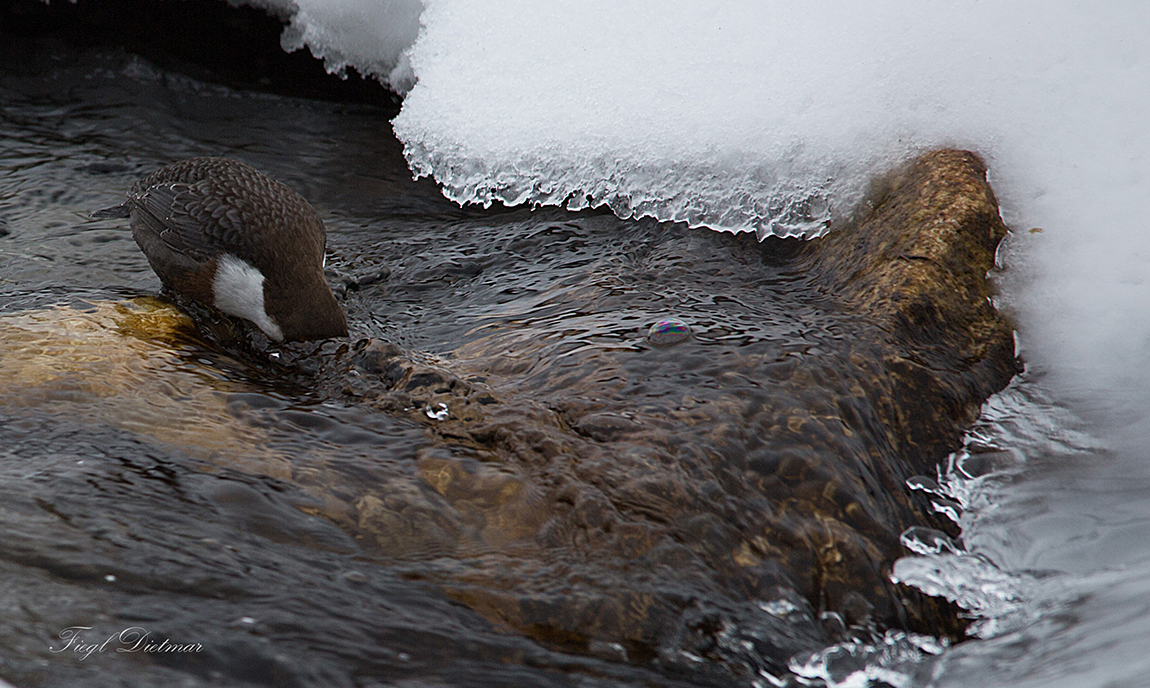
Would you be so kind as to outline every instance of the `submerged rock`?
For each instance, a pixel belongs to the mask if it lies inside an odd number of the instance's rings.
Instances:
[[[41,410],[58,411],[71,420],[114,427],[148,437],[159,443],[180,448],[185,454],[268,476],[291,477],[289,461],[265,449],[266,433],[238,420],[227,399],[250,390],[246,384],[229,379],[201,359],[192,320],[170,304],[148,296],[120,302],[86,301],[44,309],[0,314],[0,373],[6,384],[0,387],[0,410]]]
[[[990,306],[987,278],[1005,229],[981,160],[969,153],[941,150],[892,175],[868,216],[810,243],[735,237],[649,224],[662,238],[606,277],[591,264],[539,298],[553,319],[524,317],[518,309],[476,325],[460,345],[432,356],[376,339],[296,346],[274,351],[274,376],[296,369],[312,397],[349,402],[408,422],[423,443],[367,467],[325,458],[320,447],[306,459],[277,451],[242,412],[253,385],[228,379],[200,359],[185,320],[153,302],[9,314],[0,319],[0,335],[14,351],[0,367],[19,383],[0,405],[23,406],[41,399],[61,410],[196,450],[193,455],[226,468],[293,484],[309,498],[305,510],[338,525],[395,575],[429,583],[507,633],[526,635],[551,648],[671,671],[711,672],[723,684],[733,675],[784,674],[791,656],[851,637],[870,638],[892,628],[960,638],[963,623],[952,606],[890,581],[891,566],[904,552],[898,536],[911,527],[958,535],[905,481],[933,471],[978,414],[982,402],[1019,371],[1010,324]],[[646,301],[653,288],[692,303],[691,334],[672,346],[652,346],[642,326],[679,307]],[[773,304],[769,323],[728,295],[714,276],[732,266],[755,282],[738,296]],[[628,325],[625,332],[588,340],[553,325],[586,315]],[[530,261],[549,247],[545,237],[514,245]],[[562,229],[570,247],[583,240],[570,225]],[[388,284],[402,289],[402,271]]]
[[[441,500],[421,494],[363,494],[355,503],[357,533],[387,556],[430,550],[454,552],[439,579],[447,592],[497,624],[551,644],[587,652],[612,643],[633,661],[680,662],[690,656],[781,669],[794,651],[892,627],[959,638],[963,624],[951,606],[890,582],[891,564],[904,553],[898,535],[915,526],[949,529],[904,487],[909,477],[930,472],[955,447],[985,400],[1019,371],[1011,325],[990,305],[987,276],[1006,231],[981,161],[971,153],[941,150],[924,156],[890,178],[869,215],[802,246],[781,240],[755,245],[734,240],[727,261],[760,261],[789,280],[763,289],[792,301],[796,319],[808,308],[822,312],[821,331],[798,347],[767,342],[744,346],[696,341],[669,348],[561,346],[557,334],[537,331],[525,320],[509,322],[451,352],[451,361],[417,362],[392,345],[363,343],[348,372],[327,378],[332,390],[424,423],[433,446],[418,460],[418,476]],[[605,288],[586,285],[566,291],[562,307],[626,310],[630,303]],[[684,258],[682,279],[706,280],[704,267]],[[763,613],[786,601],[789,614]],[[444,411],[430,420],[427,407]]]

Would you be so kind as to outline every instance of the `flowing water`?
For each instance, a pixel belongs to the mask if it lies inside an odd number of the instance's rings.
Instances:
[[[416,424],[318,401],[294,385],[255,373],[205,347],[175,318],[162,344],[155,328],[141,327],[137,339],[122,336],[134,318],[166,310],[161,304],[130,301],[157,292],[160,286],[126,229],[87,220],[88,212],[116,202],[133,179],[169,160],[203,154],[233,154],[292,185],[325,211],[331,253],[340,266],[369,273],[383,265],[425,273],[417,283],[448,284],[468,269],[458,254],[419,251],[438,243],[443,229],[487,214],[460,211],[429,184],[412,182],[394,139],[374,135],[388,114],[378,109],[231,91],[164,72],[120,51],[77,51],[62,45],[28,42],[6,46],[0,94],[3,137],[0,141],[0,313],[6,338],[0,408],[3,622],[0,626],[0,675],[17,685],[371,685],[375,675],[459,684],[568,685],[571,664],[605,680],[640,680],[644,671],[550,653],[527,641],[496,632],[487,622],[420,583],[419,571],[379,565],[338,525],[313,515],[316,498],[285,479],[313,464],[337,465],[368,483],[408,470],[424,435]],[[371,331],[428,351],[463,333],[451,302],[427,302],[418,291],[387,298],[377,324],[365,304],[382,295],[367,288],[348,305],[361,335]],[[135,647],[136,638],[107,638],[135,627],[173,643],[202,645],[204,650],[154,655],[114,651]]]
[[[295,188],[319,208],[329,230],[329,265],[347,274],[392,276],[348,291],[344,303],[357,336],[373,335],[434,356],[483,333],[475,328],[525,311],[578,340],[620,345],[667,312],[655,307],[671,299],[699,317],[709,308],[669,289],[648,312],[609,322],[548,308],[546,287],[592,261],[610,261],[630,245],[686,232],[599,214],[460,209],[428,181],[414,182],[382,109],[231,90],[165,71],[127,53],[29,41],[5,46],[0,84],[0,311],[7,338],[0,395],[0,569],[0,675],[15,685],[214,685],[340,686],[407,685],[708,685],[716,680],[706,672],[667,676],[611,659],[612,647],[587,657],[565,654],[501,630],[427,585],[421,564],[386,565],[326,512],[321,495],[299,476],[331,469],[377,485],[407,477],[426,436],[409,420],[323,401],[295,382],[256,370],[205,344],[176,314],[145,298],[160,286],[126,230],[87,219],[88,212],[115,203],[133,180],[174,159],[219,153],[242,159]],[[900,561],[894,576],[929,592],[958,599],[974,619],[971,640],[946,648],[925,638],[890,637],[888,644],[846,644],[790,660],[799,685],[1150,686],[1150,545],[1150,490],[1142,418],[1122,418],[1122,406],[1072,414],[1035,369],[987,404],[982,421],[934,483],[915,484],[950,510],[963,529],[962,543],[906,542],[914,554]],[[705,325],[694,334],[705,339],[765,339],[760,307],[750,303],[743,318]],[[116,653],[134,644],[133,627],[200,651]],[[549,255],[533,269],[500,257],[514,241],[520,256]],[[746,286],[719,277],[706,288],[730,299]],[[809,349],[810,321],[786,337]]]
[[[509,632],[443,594],[444,576],[499,579],[533,563],[490,543],[536,517],[529,492],[521,516],[471,538],[449,534],[470,525],[437,519],[442,499],[427,487],[427,465],[464,467],[461,511],[504,499],[509,476],[424,453],[429,440],[417,421],[329,400],[290,371],[237,358],[197,334],[187,318],[152,297],[161,287],[122,222],[88,219],[89,212],[116,203],[134,180],[170,160],[214,153],[241,158],[298,189],[322,211],[329,233],[329,265],[356,337],[377,336],[432,360],[520,321],[566,348],[638,349],[651,323],[671,314],[689,318],[695,340],[722,348],[755,347],[798,355],[835,336],[836,321],[790,298],[787,285],[806,279],[761,263],[755,242],[597,213],[461,210],[429,182],[413,182],[396,139],[378,134],[390,111],[232,90],[165,71],[120,50],[74,48],[43,39],[8,43],[0,92],[3,109],[0,264],[0,334],[4,342],[0,412],[5,616],[0,644],[0,675],[16,685],[379,685],[378,681],[460,685],[708,684],[717,680],[704,664],[681,677],[621,662],[629,650],[607,644],[573,655]],[[565,300],[572,290],[632,299],[627,310],[580,311]],[[680,385],[658,362],[676,360],[678,350],[651,349],[646,395]],[[363,512],[383,513],[398,502],[409,519],[364,539]],[[704,382],[715,363],[699,359],[691,365]],[[692,594],[667,580],[660,595]],[[728,255],[746,263],[732,273]],[[428,407],[428,419],[448,411]],[[590,562],[584,575],[601,575]]]

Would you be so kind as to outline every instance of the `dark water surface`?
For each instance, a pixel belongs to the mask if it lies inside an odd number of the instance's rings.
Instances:
[[[20,686],[207,685],[346,686],[405,685],[729,685],[733,676],[684,651],[657,670],[633,649],[608,643],[563,653],[564,637],[530,641],[452,597],[440,587],[449,578],[459,591],[473,575],[477,588],[515,579],[515,545],[493,544],[495,526],[450,551],[432,530],[368,537],[362,519],[376,497],[394,492],[403,527],[419,521],[419,505],[444,503],[424,482],[428,465],[472,467],[475,490],[451,505],[478,513],[514,480],[432,452],[421,423],[323,397],[272,365],[253,366],[206,342],[161,305],[143,299],[161,287],[121,222],[88,220],[91,211],[117,203],[134,180],[171,161],[202,154],[239,158],[291,186],[315,204],[328,228],[329,267],[356,337],[378,337],[432,361],[456,362],[460,370],[517,380],[519,391],[546,390],[562,374],[582,382],[580,361],[602,361],[591,381],[615,401],[640,410],[687,386],[698,390],[700,405],[719,387],[757,395],[757,384],[727,362],[776,359],[778,375],[791,374],[797,359],[821,356],[850,340],[858,319],[797,295],[809,279],[766,254],[751,240],[592,213],[459,209],[427,182],[413,182],[382,109],[230,90],[161,70],[128,53],[14,39],[0,50],[0,332],[5,347],[0,394],[0,587],[0,675]],[[748,658],[739,670],[754,672],[755,634],[777,633],[789,611],[775,604],[743,629],[703,628],[730,645],[717,655]],[[667,317],[681,318],[693,331],[691,346],[662,349],[644,342],[648,326]],[[126,652],[122,632],[135,628],[195,651]],[[689,599],[700,589],[672,579],[633,581],[624,576],[608,584],[658,587],[657,597]],[[577,430],[591,438],[627,432],[626,415],[605,414]],[[657,513],[675,494],[659,494],[652,492],[626,508]],[[555,579],[573,582],[603,575],[590,560]],[[569,568],[570,560],[523,557],[522,568]],[[598,514],[582,495],[572,500],[592,521]],[[639,352],[615,369],[614,352]],[[530,493],[519,498],[524,514],[534,514]],[[767,686],[774,675],[741,678]]]
[[[389,564],[319,512],[321,497],[300,482],[311,464],[371,485],[410,475],[424,432],[410,422],[310,398],[306,389],[250,370],[183,333],[173,356],[129,366],[78,368],[74,380],[38,385],[64,375],[64,357],[99,359],[113,349],[85,350],[78,344],[43,344],[72,327],[84,328],[102,305],[157,292],[160,285],[122,224],[90,221],[88,212],[116,203],[133,180],[171,161],[197,155],[226,155],[244,160],[297,189],[321,211],[329,231],[329,265],[366,283],[345,296],[354,335],[378,335],[414,351],[445,352],[510,318],[532,317],[579,345],[634,346],[657,317],[689,316],[700,339],[756,341],[770,322],[744,303],[721,323],[706,314],[739,291],[732,279],[716,281],[713,294],[675,293],[674,279],[651,283],[650,307],[617,320],[570,312],[548,300],[592,263],[624,262],[664,228],[594,215],[462,210],[445,200],[433,184],[412,182],[383,110],[230,90],[157,69],[135,56],[113,50],[80,50],[47,41],[6,44],[0,85],[0,313],[9,316],[8,371],[0,401],[0,500],[3,621],[0,625],[0,675],[20,686],[204,685],[373,686],[379,676],[406,685],[521,685],[676,684],[679,679],[600,659],[560,654],[504,632],[424,582],[418,553]],[[201,647],[195,652],[129,652],[132,628],[145,629],[153,641]],[[801,316],[789,324],[797,348],[808,347]],[[23,313],[59,314],[35,325]],[[658,268],[674,278],[676,255]],[[706,670],[684,681],[709,683]],[[44,336],[18,349],[30,331]]]
[[[348,507],[364,489],[416,504],[437,494],[418,490],[420,457],[430,449],[426,429],[411,418],[333,401],[275,367],[238,360],[179,324],[155,302],[130,302],[161,287],[122,223],[89,221],[88,212],[118,202],[132,181],[171,161],[195,155],[226,155],[244,160],[295,188],[316,206],[329,229],[329,266],[354,330],[451,363],[467,347],[488,346],[483,365],[501,367],[528,389],[556,371],[538,361],[576,361],[587,352],[636,352],[628,379],[603,368],[598,384],[638,407],[685,385],[745,385],[713,352],[752,351],[795,361],[836,348],[852,328],[794,294],[804,277],[762,263],[746,243],[649,223],[623,223],[608,215],[459,209],[429,183],[414,183],[386,123],[390,110],[232,90],[159,68],[125,52],[2,36],[0,52],[0,677],[18,686],[731,685],[732,677],[685,652],[659,670],[628,664],[633,649],[604,643],[574,654],[510,631],[444,593],[444,580],[461,572],[496,580],[516,554],[469,541],[470,551],[445,552],[432,533],[407,533],[393,552],[363,533]],[[966,597],[977,618],[972,639],[925,663],[904,645],[839,648],[802,668],[811,684],[923,686],[1150,687],[1150,553],[1146,423],[1110,433],[1130,409],[1122,398],[1108,399],[1103,417],[1081,422],[1043,394],[1039,370],[994,399],[971,437],[970,475],[951,474],[950,504],[959,501],[965,551],[905,558],[897,573]],[[702,615],[698,621],[728,646],[719,649],[754,669],[755,633],[779,632],[779,626],[718,629]],[[667,317],[680,317],[694,329],[692,348],[653,349],[642,344],[647,325]],[[667,597],[695,595],[684,579],[640,581],[624,576],[607,581],[634,590],[649,584]],[[133,628],[198,652],[131,653]],[[590,557],[566,579],[602,573]],[[602,422],[581,431],[608,435],[626,424]],[[499,357],[489,345],[502,341],[526,355]],[[777,685],[775,677],[750,673],[743,685]],[[764,604],[764,616],[787,616],[785,603]],[[619,386],[641,376],[652,384]],[[272,53],[279,23],[270,21]]]

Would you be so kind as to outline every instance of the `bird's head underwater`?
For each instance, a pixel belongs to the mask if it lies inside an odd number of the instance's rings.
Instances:
[[[302,196],[246,164],[229,159],[204,157],[182,160],[135,182],[124,204],[95,213],[94,217],[129,217],[134,238],[165,287],[180,296],[251,322],[276,342],[313,340],[348,336],[347,321],[324,276],[325,229],[319,216]]]

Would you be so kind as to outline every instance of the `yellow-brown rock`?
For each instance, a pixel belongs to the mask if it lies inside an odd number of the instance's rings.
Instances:
[[[951,607],[889,582],[890,566],[903,553],[898,535],[910,526],[950,527],[909,495],[904,482],[914,474],[933,474],[938,461],[955,448],[983,402],[1019,371],[1010,324],[990,305],[987,276],[1006,231],[980,159],[961,150],[929,153],[888,178],[870,213],[814,242],[726,240],[731,260],[783,265],[777,297],[793,299],[796,320],[809,308],[823,313],[822,328],[809,346],[619,347],[567,345],[562,331],[548,332],[510,321],[488,328],[439,364],[413,363],[394,347],[373,344],[360,354],[360,369],[372,373],[343,391],[381,408],[406,411],[425,425],[440,454],[421,462],[421,475],[469,527],[459,531],[468,551],[484,553],[441,579],[450,593],[498,624],[565,647],[586,648],[597,642],[620,643],[641,657],[672,645],[717,657],[726,652],[713,634],[750,622],[748,605],[802,599],[807,607],[785,621],[798,622],[756,651],[779,660],[823,634],[818,616],[832,612],[857,629],[906,628],[936,634],[959,634],[962,624]],[[590,313],[629,307],[607,279],[546,294],[557,306]],[[381,514],[372,529],[388,551],[389,518]],[[693,271],[689,246],[681,263],[692,278],[706,280],[703,269]],[[679,595],[667,594],[666,581],[678,581]],[[687,639],[683,628],[709,628]],[[422,411],[445,409],[439,421]]]
[[[645,303],[644,286],[697,299],[711,294],[714,331],[666,348],[624,339],[574,340],[565,328],[507,313],[478,324],[465,343],[436,357],[375,340],[297,352],[313,393],[405,419],[424,432],[411,460],[381,457],[372,481],[325,460],[321,447],[302,462],[272,448],[228,398],[254,389],[197,360],[187,321],[171,308],[150,300],[0,315],[0,372],[8,383],[0,403],[12,409],[51,404],[79,417],[144,434],[222,466],[296,483],[314,500],[305,510],[333,521],[358,539],[377,562],[417,573],[500,628],[564,650],[604,654],[637,663],[693,657],[781,672],[792,653],[893,627],[957,637],[963,625],[952,607],[889,581],[890,565],[903,554],[898,535],[911,526],[950,527],[905,488],[907,477],[929,473],[955,447],[984,401],[1019,371],[1010,324],[990,306],[987,276],[1005,231],[981,161],[969,152],[931,152],[889,177],[863,217],[809,243],[678,230],[656,250],[675,253],[671,269],[648,275],[641,260],[612,274],[590,271],[580,283],[553,284],[536,300],[569,317],[615,321]],[[773,322],[746,322],[745,310],[708,282],[731,265],[764,278],[753,294],[780,302]],[[761,329],[756,337],[722,336],[724,323],[739,320],[744,330]]]

